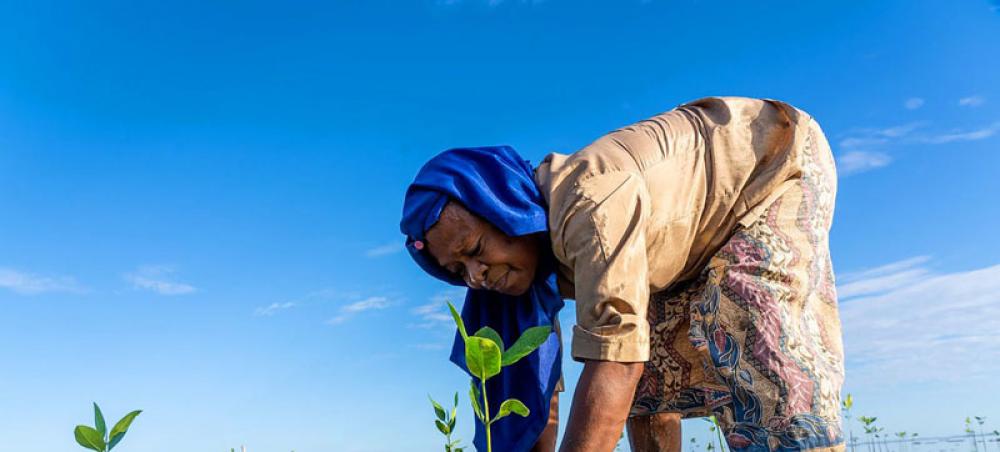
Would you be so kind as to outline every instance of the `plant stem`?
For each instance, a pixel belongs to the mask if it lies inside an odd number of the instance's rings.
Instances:
[[[727,445],[723,437],[721,429],[721,425],[719,423],[717,418],[713,416],[713,422],[715,425],[717,434],[719,439],[720,451],[725,452],[727,449]]]
[[[481,390],[483,399],[484,421],[484,425],[486,430],[487,452],[492,452],[491,439],[491,426],[492,420],[490,419],[490,415],[491,417],[485,385],[485,380],[481,379]]]

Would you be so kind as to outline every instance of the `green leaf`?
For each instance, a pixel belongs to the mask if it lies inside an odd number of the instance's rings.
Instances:
[[[459,399],[457,390],[454,395],[454,406],[457,407]]]
[[[103,439],[107,433],[105,420],[101,411],[98,405],[94,402],[93,404],[94,408],[95,424],[96,430],[100,435]]]
[[[853,398],[852,394],[847,394],[845,398],[842,403],[842,406],[844,410],[850,410],[853,406]]]
[[[482,421],[485,422],[482,410],[479,404],[479,391],[477,386],[475,380],[470,380],[470,398],[476,417]]]
[[[497,415],[492,422],[494,422],[513,413],[525,418],[530,414],[530,410],[520,401],[516,399],[508,399],[503,402],[500,407]]]
[[[104,452],[106,445],[102,435],[98,431],[91,427],[83,425],[77,425],[74,431],[76,441],[82,446],[98,452]]]
[[[477,331],[473,336],[489,339],[496,343],[502,354],[504,350],[504,344],[502,339],[498,332],[491,328],[487,326]]]
[[[464,323],[460,315],[454,306],[448,301],[448,306],[458,329],[464,341],[469,337],[468,336]]]
[[[502,356],[499,348],[497,344],[491,340],[479,337],[471,336],[466,339],[465,348],[466,365],[471,373],[482,380],[486,380],[500,373]]]
[[[523,333],[507,351],[503,353],[502,362],[502,366],[508,366],[513,364],[536,349],[546,341],[551,331],[551,326],[531,327]]]
[[[443,421],[447,421],[446,413],[442,406],[432,399],[430,395],[428,395],[428,398],[432,404],[436,415],[439,420]]]
[[[443,434],[448,435],[450,434],[450,431],[447,425],[445,425],[442,421],[436,420],[435,421],[435,425],[437,426],[438,430],[442,432]]]
[[[108,445],[108,450],[109,450],[119,443],[127,431],[135,417],[141,413],[141,410],[136,410],[129,413],[117,422],[110,432],[110,441]]]

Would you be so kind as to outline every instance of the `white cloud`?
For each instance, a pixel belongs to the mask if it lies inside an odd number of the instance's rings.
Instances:
[[[885,144],[889,142],[889,139],[881,136],[851,136],[840,141],[841,148],[850,150],[854,150],[859,148],[872,147]]]
[[[901,143],[943,144],[957,142],[982,140],[993,136],[1000,132],[1000,122],[996,122],[987,127],[971,130],[956,130],[946,133],[914,133],[928,124],[925,120],[886,128],[862,128],[853,130],[840,140],[837,156],[837,166],[842,177],[886,166],[892,162],[892,156],[885,150]]]
[[[925,142],[933,144],[941,144],[962,141],[974,141],[988,138],[1000,131],[1000,122],[996,122],[987,127],[968,131],[956,131],[949,133],[936,135],[924,138]]]
[[[903,270],[909,269],[929,261],[930,256],[918,256],[910,258],[857,272],[844,273],[838,276],[839,282],[851,282],[863,279],[882,276]]]
[[[914,97],[906,100],[904,103],[905,108],[910,110],[914,110],[919,108],[924,105],[925,102],[924,99],[918,97]]]
[[[860,128],[854,129],[847,133],[848,136],[840,141],[840,147],[847,151],[889,144],[894,140],[900,139],[909,135],[913,132],[927,125],[925,121],[919,121],[895,126],[880,128]]]
[[[976,107],[981,105],[985,103],[985,98],[981,96],[975,95],[977,96],[972,96],[966,97],[959,99],[958,104],[959,106],[968,107]]]
[[[352,303],[343,307],[341,312],[350,313],[356,313],[376,309],[383,309],[389,306],[389,300],[384,297],[370,297],[363,300]]]
[[[838,289],[856,297],[842,302],[840,307],[849,379],[875,386],[904,382],[964,382],[994,376],[1000,369],[1000,365],[989,357],[1000,356],[1000,265],[962,272],[937,274],[922,266],[928,259],[921,257],[899,262],[855,275],[855,279]]]
[[[254,315],[257,316],[272,316],[280,311],[289,309],[297,305],[293,302],[278,303],[276,302],[268,306],[264,307],[259,307],[255,310]]]
[[[370,258],[379,257],[397,253],[403,250],[403,245],[401,241],[394,241],[365,250],[365,255]]]
[[[862,128],[853,130],[839,142],[839,151],[837,155],[837,167],[841,176],[846,176],[886,166],[892,162],[890,155],[880,149],[907,137],[920,128],[925,126],[926,122],[919,121],[885,128]]]
[[[915,122],[897,126],[874,130],[874,133],[885,137],[894,138],[901,138],[926,125],[926,122]]]
[[[326,324],[335,325],[340,324],[358,314],[370,310],[378,310],[385,309],[393,304],[388,298],[380,296],[373,296],[342,306],[339,310],[337,315],[327,320]]]
[[[891,162],[891,158],[886,154],[880,152],[850,151],[843,154],[838,155],[836,159],[837,167],[839,174],[843,176],[862,172],[885,166]]]
[[[132,284],[134,288],[148,290],[155,292],[162,295],[178,295],[189,294],[198,290],[189,284],[173,281],[170,276],[176,272],[172,267],[159,265],[147,265],[139,267],[136,271],[124,275],[125,280]]]
[[[929,256],[919,256],[859,272],[842,274],[837,276],[838,284],[838,294],[841,299],[862,295],[884,292],[910,282],[928,272],[922,268],[914,268],[929,261]]]
[[[85,289],[78,285],[74,279],[69,277],[54,277],[44,276],[23,272],[8,268],[0,268],[0,288],[4,288],[19,294],[31,295],[49,292],[59,292],[80,293],[85,292]]]
[[[408,325],[414,328],[434,329],[443,328],[454,328],[454,322],[447,307],[447,302],[450,302],[458,307],[464,299],[466,290],[462,288],[452,288],[439,292],[430,298],[430,302],[416,307],[410,312],[419,318],[419,322]]]

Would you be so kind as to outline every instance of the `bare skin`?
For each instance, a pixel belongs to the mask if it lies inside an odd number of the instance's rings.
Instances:
[[[634,391],[642,374],[644,363],[621,363],[606,361],[586,361],[574,395],[574,399],[566,433],[560,449],[561,452],[609,452],[613,450],[620,437],[632,404]]]
[[[485,220],[470,212],[458,202],[452,201],[445,206],[437,223],[428,230],[425,236],[429,253],[436,259],[439,265],[464,281],[469,288],[490,290],[511,295],[520,295],[527,291],[534,280],[542,244],[539,235],[510,237]],[[574,395],[568,426],[560,452],[611,452],[622,434],[644,363],[623,363],[603,361],[586,361]],[[554,394],[548,424],[532,450],[536,452],[555,452],[558,433],[558,394]],[[630,438],[640,435],[639,444],[673,444],[665,439],[659,443],[645,437],[650,430],[637,429],[635,433],[630,431]],[[654,424],[656,429],[661,427],[672,429],[663,438],[680,438],[679,422]],[[679,452],[679,448],[656,448],[634,449],[638,452]]]
[[[559,403],[559,393],[555,392],[551,400],[549,416],[546,427],[543,431],[538,440],[531,450],[531,452],[555,452],[558,435],[559,411],[558,405]]]
[[[660,413],[651,415],[630,417],[628,421],[628,436],[632,452],[680,452],[682,447],[681,428],[681,415],[677,413]]]
[[[538,234],[514,237],[508,236],[490,223],[465,209],[461,204],[452,201],[445,206],[437,223],[425,233],[429,253],[437,260],[438,264],[466,282],[467,286],[474,289],[486,289],[510,295],[520,295],[527,292],[533,282],[538,263],[540,240]]]

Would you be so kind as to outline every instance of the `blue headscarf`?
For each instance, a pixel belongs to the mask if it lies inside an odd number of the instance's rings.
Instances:
[[[510,237],[542,232],[547,243],[548,229],[545,202],[533,179],[533,167],[509,146],[490,147],[452,149],[438,154],[422,167],[405,195],[401,232],[406,235],[406,247],[411,256],[427,273],[453,285],[464,286],[465,282],[440,266],[423,245],[426,231],[437,222],[443,208],[449,200],[456,200],[471,212],[485,219]],[[539,349],[486,382],[492,416],[496,413],[501,402],[509,398],[520,399],[530,410],[529,417],[509,416],[490,427],[494,450],[517,452],[530,450],[546,426],[552,396],[561,373],[561,349],[558,335],[554,330]],[[499,332],[505,344],[509,347],[523,331],[533,326],[552,326],[564,302],[557,290],[554,257],[546,244],[542,251],[534,281],[526,294],[519,296],[511,296],[485,290],[468,290],[461,314],[470,335],[486,325]],[[456,333],[450,360],[466,370],[463,339]],[[485,450],[485,429],[476,421],[475,445],[478,450]]]

